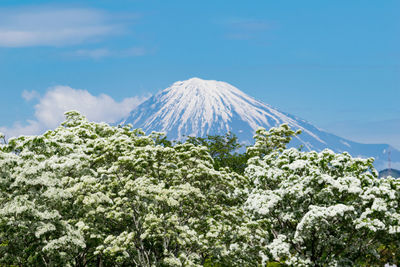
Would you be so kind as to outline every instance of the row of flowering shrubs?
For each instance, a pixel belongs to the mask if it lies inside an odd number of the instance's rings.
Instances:
[[[224,167],[216,169],[207,147],[186,142],[164,147],[158,143],[162,135],[157,133],[146,135],[140,130],[133,130],[128,126],[116,127],[103,123],[89,122],[77,112],[68,112],[64,123],[59,127],[40,136],[14,138],[0,146],[0,265],[27,266],[258,266],[278,265],[287,266],[365,266],[396,263],[400,260],[400,182],[394,178],[379,179],[370,159],[355,159],[346,153],[336,154],[327,149],[319,153],[284,148],[294,133],[287,125],[267,130],[259,129],[255,136],[255,144],[248,148],[249,159],[243,175]]]

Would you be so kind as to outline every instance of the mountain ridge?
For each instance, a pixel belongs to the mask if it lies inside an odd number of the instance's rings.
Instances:
[[[235,133],[241,142],[247,145],[252,143],[255,130],[259,127],[264,127],[268,129],[286,122],[292,128],[302,130],[302,134],[293,139],[290,145],[296,147],[303,146],[307,150],[315,150],[319,151],[325,148],[329,148],[336,152],[342,152],[347,151],[355,157],[369,157],[373,156],[376,160],[376,168],[384,168],[387,157],[387,151],[392,150],[392,160],[400,162],[400,152],[387,144],[363,144],[348,140],[327,132],[296,116],[283,112],[248,95],[226,82],[211,80],[203,80],[199,78],[193,78],[183,81],[177,81],[167,88],[159,92],[135,108],[120,124],[131,123],[134,128],[142,128],[145,132],[154,131],[165,132],[170,139],[182,140],[186,136],[204,136],[208,134],[224,134],[229,131]]]
[[[379,172],[379,177],[381,178],[385,178],[389,176],[393,177],[394,178],[400,178],[400,170],[392,169],[387,169],[389,168],[382,170]]]

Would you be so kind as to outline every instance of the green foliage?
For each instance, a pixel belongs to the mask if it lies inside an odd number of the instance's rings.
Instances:
[[[7,142],[6,143],[5,135],[4,134],[0,132],[0,146],[1,144],[1,143],[6,144]]]
[[[227,167],[236,172],[240,174],[243,174],[246,166],[248,157],[246,153],[238,153],[238,151],[242,146],[238,141],[238,139],[236,135],[228,131],[224,136],[218,135],[209,135],[208,134],[206,138],[202,137],[193,137],[191,136],[187,137],[187,142],[191,143],[197,146],[203,146],[207,147],[210,154],[214,161],[214,168],[219,171],[222,168]]]
[[[214,161],[214,168],[218,170],[222,168],[227,167],[233,171],[243,175],[249,158],[256,156],[262,157],[274,151],[283,151],[286,147],[293,137],[301,133],[301,130],[295,131],[291,130],[287,124],[283,124],[276,128],[274,127],[268,130],[260,128],[256,131],[255,140],[255,145],[248,147],[246,153],[241,153],[237,152],[244,146],[239,143],[236,135],[230,132],[229,132],[224,135],[207,135],[207,137],[198,137],[188,136],[186,141],[198,146],[204,146],[208,148],[210,154]]]
[[[266,265],[266,267],[281,267],[285,265],[280,264],[282,263],[276,262],[268,262]]]
[[[205,267],[226,267],[226,266],[222,264],[217,262],[218,263],[214,263],[212,259],[206,259],[203,265]]]

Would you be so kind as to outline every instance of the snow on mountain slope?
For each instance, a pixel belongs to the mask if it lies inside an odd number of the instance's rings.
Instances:
[[[371,145],[361,144],[335,136],[315,127],[306,121],[289,114],[282,112],[247,95],[235,87],[225,82],[193,78],[188,80],[176,82],[171,86],[159,92],[133,110],[128,117],[120,123],[131,123],[136,128],[141,128],[146,132],[157,131],[166,132],[169,138],[181,140],[185,136],[205,136],[209,134],[224,134],[228,131],[234,132],[242,143],[252,144],[255,130],[259,127],[269,128],[286,123],[294,129],[301,129],[303,133],[291,142],[291,146],[297,147],[302,145],[308,150],[321,150],[328,147],[337,152],[347,151],[353,155],[367,157],[374,156],[377,160],[376,164],[383,168],[386,160],[385,153],[389,150],[389,145]],[[392,156],[398,157],[400,163],[400,152],[392,148]]]

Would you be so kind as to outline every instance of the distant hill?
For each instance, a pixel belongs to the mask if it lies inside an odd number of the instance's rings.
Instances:
[[[296,147],[303,146],[305,150],[313,150],[320,151],[328,147],[338,153],[346,151],[355,157],[375,157],[374,165],[379,171],[387,166],[388,151],[391,151],[391,159],[394,164],[400,163],[400,151],[387,144],[363,144],[355,142],[336,136],[316,127],[304,120],[293,115],[288,114],[259,101],[246,94],[228,83],[211,80],[203,80],[196,77],[188,80],[175,82],[172,86],[161,91],[144,102],[133,110],[128,117],[121,121],[122,125],[129,123],[135,128],[141,128],[146,132],[157,131],[166,132],[169,139],[181,140],[186,136],[194,136],[203,137],[207,135],[223,135],[229,131],[235,133],[238,137],[240,142],[246,145],[253,144],[253,135],[258,127],[270,128],[285,123],[295,130],[302,129],[302,134],[293,139],[289,146]],[[289,96],[282,93],[282,101]]]
[[[379,177],[381,178],[385,178],[390,175],[391,176],[395,178],[399,178],[400,176],[400,170],[392,169],[385,169],[379,172]]]

